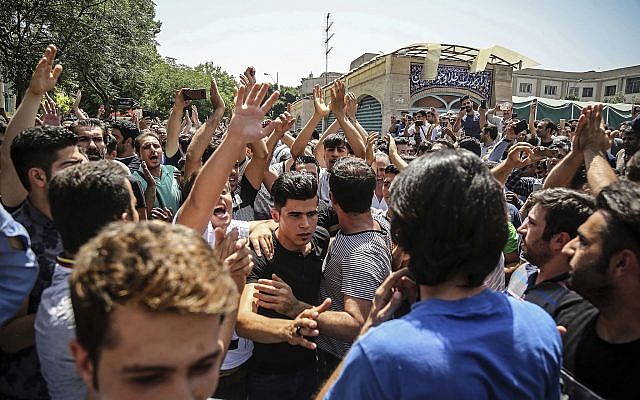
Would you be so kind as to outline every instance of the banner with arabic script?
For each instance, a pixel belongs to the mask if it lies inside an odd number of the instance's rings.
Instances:
[[[476,73],[469,73],[468,69],[463,67],[442,65],[438,65],[437,74],[435,80],[422,80],[422,74],[423,64],[419,63],[411,63],[410,68],[410,94],[413,95],[421,91],[431,88],[455,88],[468,90],[476,94],[483,99],[491,99],[493,83],[493,71],[487,70]]]

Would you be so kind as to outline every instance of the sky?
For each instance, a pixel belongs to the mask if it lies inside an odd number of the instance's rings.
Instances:
[[[478,48],[500,45],[518,52],[541,63],[536,68],[569,71],[599,71],[640,64],[640,52],[636,49],[640,40],[640,0],[581,1],[567,0],[506,1],[502,0],[421,1],[327,0],[321,2],[265,0],[215,0],[156,0],[156,19],[163,23],[157,38],[160,55],[175,58],[178,63],[193,66],[210,60],[237,77],[249,65],[256,66],[258,81],[274,82],[277,77],[280,84],[297,87],[303,77],[320,75],[325,69],[324,31],[326,14],[331,13],[332,25],[328,71],[348,72],[350,62],[364,53],[388,53],[410,44],[427,42],[465,45]]]

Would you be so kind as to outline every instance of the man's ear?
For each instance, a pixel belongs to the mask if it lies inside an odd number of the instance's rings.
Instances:
[[[639,265],[639,261],[635,253],[629,249],[624,249],[612,255],[609,262],[609,268],[612,273],[614,278],[636,279],[638,278],[632,278],[630,274],[638,274]]]
[[[44,170],[40,168],[33,167],[28,170],[27,174],[29,181],[32,187],[46,188],[47,183],[48,179]]]
[[[280,216],[280,212],[276,209],[275,208],[271,208],[271,214],[272,218],[275,222],[279,223]]]
[[[552,251],[557,252],[561,252],[565,245],[572,240],[568,233],[566,232],[561,232],[552,236],[550,240],[550,246]]]
[[[86,384],[88,388],[94,388],[94,383],[93,379],[94,375],[94,366],[92,362],[89,357],[88,352],[75,340],[71,340],[69,343],[69,348],[74,360],[77,372]]]

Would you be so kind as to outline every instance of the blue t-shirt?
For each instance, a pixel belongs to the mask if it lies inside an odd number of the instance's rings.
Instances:
[[[399,319],[386,322],[372,329],[355,343],[347,356],[340,376],[328,393],[325,399],[560,399],[560,371],[562,363],[561,341],[554,322],[540,307],[487,290],[477,295],[457,301],[433,299],[414,304],[410,313]]]

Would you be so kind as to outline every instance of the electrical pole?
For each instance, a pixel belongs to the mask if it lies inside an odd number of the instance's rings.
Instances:
[[[333,48],[328,45],[330,41],[334,35],[334,33],[330,33],[330,30],[333,24],[333,21],[330,21],[331,13],[327,13],[325,21],[325,32],[324,36],[325,52],[325,77],[324,82],[326,86],[328,83],[328,56]],[[322,122],[322,126],[323,132],[326,128],[327,119],[323,118]]]

